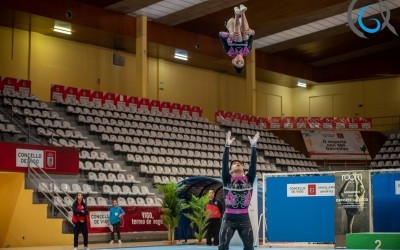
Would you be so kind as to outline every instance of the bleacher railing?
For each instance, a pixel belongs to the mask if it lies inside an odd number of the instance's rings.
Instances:
[[[56,210],[60,213],[65,220],[72,224],[72,217],[70,211],[72,211],[72,207],[68,204],[66,204],[60,194],[61,193],[64,197],[67,196],[72,199],[73,199],[69,194],[60,188],[57,191],[53,189],[57,184],[55,180],[51,178],[48,174],[33,161],[28,157],[28,179],[36,188],[48,201],[52,206],[52,213],[55,214]],[[63,204],[56,204],[55,201],[56,197],[58,197],[60,202]],[[53,188],[49,188],[51,182]],[[41,185],[44,183],[47,185],[45,186]]]

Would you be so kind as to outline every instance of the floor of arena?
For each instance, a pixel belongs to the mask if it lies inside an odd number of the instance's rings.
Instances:
[[[121,250],[217,250],[219,247],[213,246],[199,245],[195,243],[189,243],[185,244],[181,243],[171,246],[165,241],[158,241],[154,242],[129,242],[120,244],[116,243],[112,244],[104,243],[89,244],[89,248],[93,250],[106,250],[110,249]],[[289,243],[285,243],[281,244],[269,244],[257,247],[254,249],[263,249],[288,250],[301,250],[308,249],[319,250],[334,249],[333,245],[308,244],[302,245]],[[50,246],[30,247],[8,248],[0,248],[1,249],[26,250],[73,250],[72,241],[71,245],[65,246]],[[244,248],[241,246],[230,246],[229,250],[241,250]],[[79,250],[84,249],[83,245],[80,244],[78,248]]]

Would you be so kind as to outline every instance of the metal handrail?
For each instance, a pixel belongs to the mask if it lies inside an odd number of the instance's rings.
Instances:
[[[53,209],[53,214],[54,212],[54,208],[56,208],[63,216],[69,223],[73,224],[72,219],[69,215],[72,210],[72,207],[65,203],[63,199],[58,192],[55,192],[54,189],[46,188],[45,192],[41,192],[47,199],[52,205]],[[51,178],[47,173],[28,157],[28,178],[30,182],[34,184],[38,191],[39,191],[39,187],[41,183],[46,183],[47,185],[46,180],[51,182],[48,183],[53,183],[53,188],[55,184],[56,185],[57,185],[54,179]],[[62,202],[62,206],[59,206],[55,205],[54,200],[55,196],[60,198]],[[62,192],[65,196],[69,196],[72,200],[72,197],[66,192],[60,188],[61,194]],[[44,174],[47,179],[43,178],[40,174]],[[32,162],[34,166],[30,166]],[[40,173],[36,170],[40,170]]]

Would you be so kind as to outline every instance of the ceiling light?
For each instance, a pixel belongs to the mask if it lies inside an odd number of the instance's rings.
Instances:
[[[56,20],[53,29],[53,31],[56,32],[70,35],[72,34],[71,29],[71,24],[66,22],[57,21]]]
[[[174,58],[181,60],[185,60],[186,61],[188,60],[188,56],[187,51],[183,50],[176,49],[175,51]]]
[[[53,28],[54,33],[55,32],[71,35],[72,34],[70,30],[61,29],[57,28]]]
[[[174,55],[175,60],[176,59],[183,60],[187,61],[188,59],[188,57],[186,56]]]
[[[301,87],[306,88],[307,86],[307,84],[303,82],[298,81],[297,84],[298,87]]]

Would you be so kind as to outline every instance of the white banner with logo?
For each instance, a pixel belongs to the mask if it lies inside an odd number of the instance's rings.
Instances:
[[[311,159],[319,159],[342,160],[370,160],[371,158],[365,144],[360,132],[358,131],[346,131],[324,130],[302,130],[302,135],[309,154]]]
[[[28,167],[28,161],[29,161],[32,167],[36,167],[43,168],[44,151],[42,150],[23,149],[17,148],[16,151],[16,166],[19,167]]]
[[[335,183],[300,183],[298,184],[287,184],[287,197],[304,197],[323,196],[335,196]]]
[[[395,183],[395,195],[400,195],[400,180],[396,180]]]

